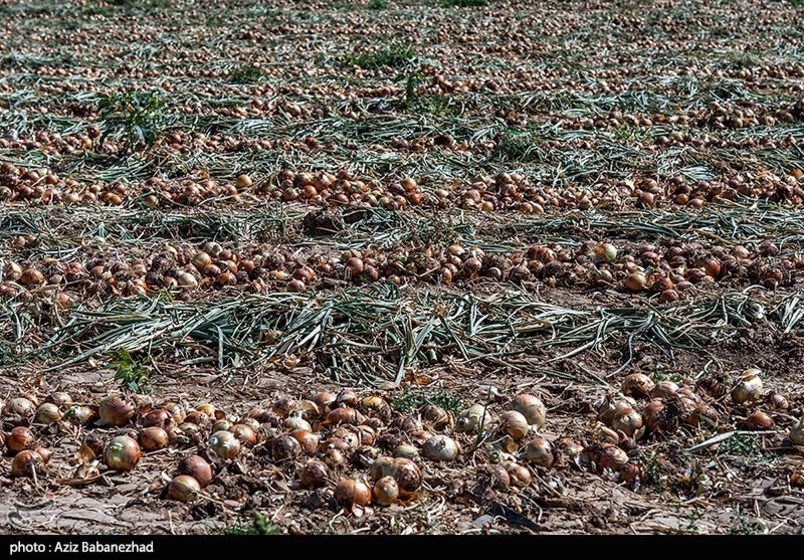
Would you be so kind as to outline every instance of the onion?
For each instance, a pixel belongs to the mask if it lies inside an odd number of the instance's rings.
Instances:
[[[214,422],[211,429],[212,433],[219,431],[231,431],[233,423],[227,419],[221,419]]]
[[[204,459],[197,455],[190,455],[182,460],[178,466],[178,472],[183,475],[188,475],[195,479],[199,484],[201,488],[206,487],[211,481],[213,477],[213,473],[210,464]]]
[[[393,472],[391,475],[396,481],[402,494],[406,496],[412,495],[421,487],[422,481],[422,473],[420,469],[414,462],[409,459],[403,458],[395,458],[393,461]]]
[[[129,471],[135,467],[141,457],[141,452],[140,447],[134,439],[128,436],[118,436],[113,438],[106,446],[103,453],[104,461],[107,467],[112,470],[125,471]]]
[[[88,407],[80,405],[73,405],[64,413],[64,418],[76,425],[86,425],[92,422],[96,415],[95,411]]]
[[[205,252],[202,251],[197,253],[192,259],[192,263],[195,268],[200,271],[205,267],[212,264],[212,258]]]
[[[439,406],[432,404],[427,404],[420,410],[420,416],[424,425],[434,430],[441,430],[452,424],[452,418],[448,412]]]
[[[629,458],[626,452],[617,446],[609,444],[605,444],[598,460],[598,468],[601,473],[607,469],[618,473],[628,462]]]
[[[38,473],[44,466],[44,462],[40,455],[31,450],[24,450],[15,456],[12,462],[11,469],[11,475],[14,477],[32,477],[34,473]]]
[[[328,414],[324,423],[326,425],[351,424],[356,425],[361,424],[366,418],[355,409],[350,407],[345,407],[341,408],[337,408],[333,410]]]
[[[185,420],[183,424],[193,424],[201,428],[208,428],[213,424],[209,416],[203,412],[196,410],[194,410],[186,415]]]
[[[789,438],[793,444],[800,446],[804,446],[804,418],[799,421],[799,423],[790,430]]]
[[[671,381],[659,381],[649,395],[653,398],[668,399],[674,396],[679,391],[679,386],[675,383]]]
[[[73,400],[69,394],[65,392],[60,391],[54,393],[48,397],[48,401],[54,404],[61,409],[67,408],[73,404]]]
[[[470,433],[476,433],[482,429],[486,432],[493,421],[493,416],[487,408],[479,404],[475,404],[461,414],[457,423],[457,427],[458,431]]]
[[[498,464],[489,464],[483,469],[483,473],[489,481],[491,487],[500,490],[505,490],[510,486],[511,482],[510,476],[506,468]]]
[[[353,408],[358,406],[359,401],[357,393],[353,390],[349,389],[343,389],[337,396],[335,402],[336,406],[340,406],[351,407]]]
[[[312,428],[309,422],[300,417],[296,416],[292,416],[285,419],[282,424],[284,428],[290,431],[312,431]]]
[[[51,425],[61,420],[62,414],[58,406],[52,403],[42,403],[37,410],[34,419],[34,423],[39,424]]]
[[[301,413],[301,418],[308,421],[312,421],[320,417],[321,413],[318,405],[314,402],[310,400],[300,400],[299,403],[299,409]]]
[[[393,458],[387,457],[380,457],[370,464],[370,474],[371,480],[375,482],[386,476],[395,476],[397,466]]]
[[[360,403],[360,410],[370,417],[379,419],[384,423],[390,421],[392,414],[392,410],[387,401],[378,395],[370,395],[363,398]]]
[[[216,413],[216,407],[209,403],[205,403],[196,407],[196,410],[206,415],[211,419],[213,418],[217,418]]]
[[[319,438],[316,434],[309,431],[301,430],[294,432],[293,436],[299,443],[302,450],[305,454],[311,455],[315,453],[319,446]]]
[[[300,483],[302,487],[312,489],[320,487],[324,485],[329,475],[329,469],[325,463],[316,459],[310,459],[304,466],[300,475]]]
[[[207,443],[211,450],[222,459],[232,459],[237,456],[240,451],[241,445],[239,440],[230,432],[221,430],[212,434]]]
[[[633,437],[638,434],[643,425],[643,419],[641,415],[632,408],[625,408],[616,414],[612,420],[612,428],[616,430],[625,433],[628,437]]]
[[[169,402],[164,404],[163,404],[162,408],[169,412],[174,423],[179,424],[183,423],[186,418],[186,413],[183,407],[177,403]]]
[[[334,403],[337,397],[334,393],[325,391],[317,393],[313,396],[311,400],[318,405],[319,409],[323,412],[329,410]]]
[[[352,511],[357,507],[366,507],[371,501],[371,490],[363,481],[347,479],[339,482],[336,487],[334,493],[334,497],[337,503],[346,510]]]
[[[191,476],[182,474],[172,479],[168,486],[168,496],[172,499],[185,503],[189,503],[195,500],[201,490],[201,486],[197,480]]]
[[[254,430],[250,426],[243,424],[235,424],[229,429],[243,445],[247,447],[253,447],[257,442],[257,436]]]
[[[667,407],[663,399],[655,398],[648,403],[643,410],[643,418],[645,426],[652,432],[665,433],[671,433],[677,429],[678,425],[678,421],[674,414]]]
[[[699,403],[694,409],[687,419],[687,421],[691,426],[696,427],[703,423],[711,427],[716,427],[719,421],[719,415],[716,409],[706,403]]]
[[[598,418],[605,423],[610,424],[615,416],[623,410],[628,408],[632,408],[636,407],[636,401],[629,397],[625,397],[617,398],[610,395],[597,404]]]
[[[36,444],[36,439],[33,433],[29,428],[22,426],[17,426],[11,430],[6,439],[6,445],[9,451],[13,453],[18,453],[25,450],[32,449]]]
[[[326,450],[323,458],[324,462],[332,469],[338,469],[342,468],[348,464],[348,461],[343,451],[339,449],[335,448],[330,448]]]
[[[774,423],[770,416],[763,412],[759,411],[748,416],[741,424],[744,429],[756,431],[762,431],[767,430],[773,427]]]
[[[280,461],[290,459],[294,459],[301,451],[301,445],[293,436],[282,436],[273,441],[271,447],[272,458],[276,461]]]
[[[22,397],[11,398],[5,405],[4,410],[5,414],[10,416],[31,417],[35,411],[35,404],[29,399]]]
[[[528,424],[532,425],[539,429],[544,425],[546,417],[546,408],[541,399],[532,394],[524,393],[517,396],[512,402],[512,409],[524,416]]]
[[[584,447],[569,438],[564,438],[559,441],[558,447],[561,453],[570,460],[573,461],[577,459],[584,451]]]
[[[646,276],[640,272],[632,272],[624,281],[624,286],[630,291],[634,292],[638,292],[646,288],[647,281]]]
[[[515,441],[518,441],[526,437],[530,429],[530,427],[524,415],[514,410],[510,410],[502,413],[500,417],[501,424],[500,429]]]
[[[761,370],[753,369],[749,369],[744,371],[740,378],[731,391],[731,396],[733,401],[738,404],[742,404],[759,400],[763,394],[763,384],[759,375]]]
[[[407,444],[401,444],[395,448],[393,454],[394,457],[403,458],[413,459],[419,456],[419,451],[415,446]]]
[[[425,457],[434,461],[441,462],[452,461],[457,457],[460,451],[456,442],[448,436],[442,435],[435,435],[425,441],[423,447],[423,453]]]
[[[44,463],[47,464],[50,460],[53,454],[49,449],[40,446],[34,449],[34,453],[38,454]]]
[[[373,491],[374,499],[376,503],[382,506],[389,506],[394,503],[399,496],[399,488],[395,479],[389,476],[387,476],[380,479],[375,485]]]
[[[158,408],[150,411],[141,418],[141,425],[144,427],[157,427],[165,429],[172,422],[172,416],[168,410],[162,408]]]
[[[119,395],[113,395],[101,400],[99,407],[99,414],[100,418],[99,425],[104,426],[124,426],[131,418],[135,412],[134,406]]]
[[[541,437],[535,437],[526,444],[525,449],[525,455],[530,462],[539,466],[550,468],[554,461],[554,456],[552,446],[549,441]]]
[[[648,398],[655,387],[655,383],[646,375],[639,373],[635,373],[626,376],[623,381],[622,388],[622,393],[626,396]]]
[[[508,462],[505,467],[509,475],[510,483],[514,486],[523,488],[528,486],[531,482],[532,478],[530,471],[525,467],[512,462]]]
[[[158,450],[167,447],[169,440],[168,433],[163,428],[156,426],[150,426],[143,429],[139,436],[140,443],[145,452]]]
[[[299,403],[293,399],[285,397],[275,402],[272,407],[273,412],[279,417],[284,419],[296,412],[299,408]]]
[[[618,254],[617,248],[613,245],[609,243],[605,243],[598,246],[593,250],[593,254],[595,258],[598,262],[603,262],[610,263],[614,262],[617,258]]]

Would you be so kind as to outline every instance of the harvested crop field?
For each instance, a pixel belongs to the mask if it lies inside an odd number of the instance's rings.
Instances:
[[[489,533],[801,533],[804,526],[804,7],[800,0],[642,1],[371,0],[282,3],[250,0],[0,0],[0,533],[340,534]]]

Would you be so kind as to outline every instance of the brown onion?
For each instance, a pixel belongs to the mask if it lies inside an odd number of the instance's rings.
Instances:
[[[600,472],[602,472],[607,469],[615,472],[619,472],[629,460],[629,458],[626,452],[617,446],[609,444],[605,444],[598,460],[598,468]]]
[[[528,422],[523,414],[514,410],[504,411],[500,416],[500,429],[515,441],[518,441],[526,437],[530,429]]]
[[[626,396],[648,398],[655,387],[655,383],[646,375],[639,373],[635,373],[626,376],[623,381],[622,388],[622,393]]]
[[[242,444],[247,447],[253,447],[257,442],[257,436],[254,430],[250,426],[243,424],[235,424],[229,429]]]
[[[442,408],[434,404],[427,404],[420,410],[420,416],[424,425],[434,430],[441,430],[452,424],[452,418],[448,412]]]
[[[319,446],[319,437],[314,433],[303,430],[294,432],[293,436],[299,443],[302,450],[305,454],[311,455],[315,453]]]
[[[625,408],[615,415],[612,420],[612,428],[625,434],[630,437],[634,437],[643,426],[643,419],[641,415],[632,408]]]
[[[524,451],[527,458],[531,463],[547,468],[551,467],[554,461],[554,455],[552,447],[549,441],[541,437],[535,437],[526,444]]]
[[[168,433],[163,428],[156,426],[149,426],[142,430],[139,436],[141,447],[147,452],[162,449],[168,446],[169,440]]]
[[[357,425],[365,421],[365,417],[352,407],[344,407],[342,408],[337,408],[333,410],[328,414],[324,423],[326,425],[351,424]]]
[[[271,448],[272,458],[276,461],[294,459],[301,451],[301,445],[293,436],[281,436],[272,442]]]
[[[532,477],[530,471],[525,467],[512,462],[508,462],[505,467],[509,475],[510,482],[513,486],[522,488],[526,487],[531,483]]]
[[[51,425],[61,420],[62,414],[58,406],[52,403],[43,403],[38,407],[33,421],[37,424]]]
[[[141,457],[141,452],[140,447],[134,439],[128,436],[118,436],[113,438],[106,446],[103,453],[104,461],[107,467],[112,470],[129,471],[135,467]]]
[[[36,445],[36,439],[33,433],[29,428],[22,426],[17,426],[11,430],[6,439],[6,445],[9,451],[13,453],[18,453],[24,450],[31,449]]]
[[[144,427],[158,427],[164,429],[171,423],[173,419],[169,411],[161,408],[157,408],[150,411],[141,417],[141,425]]]
[[[763,384],[759,375],[761,370],[753,369],[747,369],[740,377],[731,392],[731,398],[735,403],[740,404],[756,401],[762,398],[763,392]]]
[[[438,462],[443,462],[455,460],[460,452],[458,445],[453,439],[445,435],[435,435],[425,441],[423,447],[423,452],[424,456],[431,460]]]
[[[35,404],[30,399],[22,397],[15,397],[6,402],[4,409],[4,413],[11,416],[29,417],[33,416],[35,409]]]
[[[345,509],[351,511],[356,507],[366,507],[371,501],[371,490],[363,481],[348,479],[339,482],[336,487],[334,493],[334,497],[337,503]]]
[[[326,391],[321,392],[313,396],[311,400],[317,405],[322,412],[327,411],[334,404],[337,397],[334,393]]]
[[[11,470],[11,475],[14,477],[32,477],[34,473],[38,473],[44,466],[44,462],[41,456],[33,451],[25,450],[16,455],[12,461]]]
[[[326,484],[326,481],[329,475],[329,469],[325,463],[316,459],[311,459],[303,466],[300,476],[300,483],[302,487],[312,489],[320,487]]]
[[[741,424],[744,429],[756,431],[762,431],[770,429],[773,427],[774,423],[771,417],[764,412],[758,411],[748,416]]]
[[[201,490],[201,486],[197,480],[191,476],[182,474],[172,479],[168,486],[168,496],[172,499],[185,503],[189,503],[195,500]]]
[[[674,396],[679,391],[679,386],[675,383],[671,381],[659,381],[649,395],[653,398],[668,399]]]
[[[522,393],[515,398],[512,402],[512,409],[524,416],[528,424],[535,426],[537,430],[543,427],[546,417],[546,408],[542,401],[537,396],[527,393]]]
[[[100,415],[99,425],[104,426],[122,426],[128,423],[135,412],[134,406],[119,395],[112,395],[105,398],[100,402],[99,409],[99,417]]]
[[[395,502],[399,496],[399,488],[395,479],[389,476],[386,476],[377,481],[373,488],[374,501],[381,506],[389,506]]]
[[[421,486],[423,478],[421,470],[412,460],[404,458],[395,458],[393,461],[393,471],[391,475],[396,481],[402,494],[406,496],[414,494]]]
[[[207,443],[211,450],[222,459],[232,459],[238,455],[242,445],[235,435],[230,432],[221,430],[212,434]]]
[[[68,393],[61,391],[53,393],[49,396],[47,400],[55,405],[61,409],[67,408],[73,404],[73,399]]]

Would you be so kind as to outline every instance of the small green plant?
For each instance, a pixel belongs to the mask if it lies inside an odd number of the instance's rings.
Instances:
[[[442,0],[442,6],[447,8],[452,7],[481,7],[489,5],[489,0]]]
[[[383,67],[400,68],[408,65],[416,56],[414,49],[411,45],[401,42],[395,42],[374,52],[366,53],[355,53],[345,56],[346,63],[355,65],[365,69],[374,69]]]
[[[252,520],[248,522],[239,522],[231,526],[225,528],[221,530],[221,534],[228,535],[276,535],[281,534],[280,529],[269,521],[267,517],[259,512],[255,511]]]
[[[246,66],[240,67],[231,72],[229,76],[229,82],[237,84],[253,84],[258,83],[263,80],[265,76],[265,72],[261,69],[254,66],[250,65]]]
[[[388,8],[389,4],[388,0],[371,0],[368,5],[368,8],[374,10],[383,10]]]
[[[458,413],[463,409],[462,402],[458,397],[447,391],[422,390],[418,389],[408,389],[401,395],[391,400],[391,407],[398,412],[407,413],[417,410],[427,404],[433,404],[439,406],[449,412]]]
[[[742,434],[738,433],[724,442],[720,446],[720,451],[731,454],[735,454],[762,459],[764,454],[758,438],[750,435]]]
[[[498,142],[494,153],[497,158],[506,161],[514,161],[527,163],[540,161],[542,153],[537,140],[531,133],[523,131],[506,130]]]
[[[138,393],[143,392],[150,376],[150,367],[145,363],[135,360],[127,350],[120,350],[115,361],[111,363],[111,367],[116,368],[115,380],[120,382],[122,386],[133,392]]]
[[[127,151],[140,144],[150,148],[155,143],[161,133],[166,119],[164,111],[165,103],[162,98],[153,92],[139,91],[128,92],[103,96],[99,102],[104,131],[102,141],[112,134],[122,136]]]

